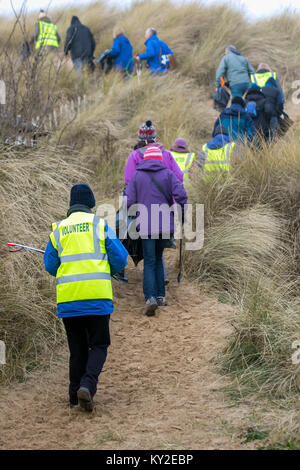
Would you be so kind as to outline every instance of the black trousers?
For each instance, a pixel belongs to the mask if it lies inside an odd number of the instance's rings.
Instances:
[[[87,387],[93,397],[97,390],[98,378],[100,374],[107,357],[107,349],[110,344],[110,336],[109,325],[110,315],[91,315],[89,316],[84,316],[63,318],[64,325],[66,330],[70,353],[69,373],[70,379],[69,391],[70,399],[70,403],[77,404],[77,392],[80,387]]]

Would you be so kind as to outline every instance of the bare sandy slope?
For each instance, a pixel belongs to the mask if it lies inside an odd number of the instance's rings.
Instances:
[[[238,406],[237,402],[231,401],[222,389],[227,381],[217,373],[216,365],[217,356],[230,332],[229,322],[232,314],[231,307],[219,303],[201,294],[200,288],[184,280],[181,285],[177,286],[174,264],[174,253],[168,253],[168,266],[171,282],[168,291],[168,307],[160,309],[156,317],[149,318],[142,315],[143,298],[142,291],[142,266],[135,270],[132,265],[128,272],[130,281],[129,286],[117,285],[115,289],[116,309],[111,322],[112,343],[96,396],[96,411],[89,415],[78,409],[70,411],[67,406],[68,368],[68,356],[67,349],[60,353],[48,372],[33,373],[27,381],[1,390],[0,413],[0,448],[5,449],[218,449],[254,448],[254,443],[246,444],[243,435],[250,425],[252,411],[249,405]]]

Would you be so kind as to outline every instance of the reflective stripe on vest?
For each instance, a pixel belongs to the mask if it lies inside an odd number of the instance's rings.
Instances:
[[[265,73],[261,73],[251,74],[251,82],[256,84],[257,85],[261,88],[263,88],[266,84],[269,79],[272,78],[275,80],[276,80],[276,73],[274,72],[263,72]]]
[[[233,141],[221,148],[213,150],[208,148],[206,143],[202,148],[203,152],[204,152],[206,157],[204,167],[204,173],[206,174],[217,173],[215,174],[225,173],[229,173],[231,165],[231,157],[233,149],[235,145]]]
[[[89,213],[79,212],[75,212],[66,219],[57,223],[53,224],[53,231],[50,236],[53,247],[57,250],[61,263],[58,269],[56,277],[57,293],[57,303],[85,300],[104,299],[112,300],[112,289],[110,269],[105,244],[105,221]]]
[[[188,178],[189,169],[190,169],[196,156],[195,153],[181,153],[173,151],[171,151],[171,153],[180,169],[184,174],[184,178]]]
[[[57,26],[51,23],[46,22],[42,21],[38,21],[38,22],[40,26],[40,30],[38,38],[36,42],[35,47],[36,50],[40,49],[41,46],[50,46],[57,47],[58,49],[59,45],[57,35]]]

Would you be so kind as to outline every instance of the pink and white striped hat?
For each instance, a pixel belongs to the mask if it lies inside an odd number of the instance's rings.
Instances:
[[[163,156],[161,150],[157,147],[148,147],[144,154],[144,160],[148,159],[152,159],[160,161],[163,161]]]

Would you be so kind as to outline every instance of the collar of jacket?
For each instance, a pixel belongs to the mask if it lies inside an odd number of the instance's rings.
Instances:
[[[150,36],[145,42],[144,44],[146,45],[148,42],[153,41],[158,41],[158,39],[157,35],[153,34],[155,35]]]
[[[72,213],[77,212],[81,212],[92,213],[91,209],[84,205],[80,204],[77,204],[70,207],[67,213],[67,217],[69,217]]]

